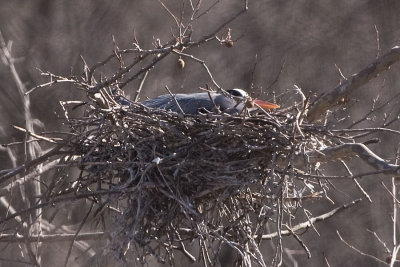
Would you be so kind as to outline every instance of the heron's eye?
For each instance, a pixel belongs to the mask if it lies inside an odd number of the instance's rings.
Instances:
[[[226,91],[231,94],[233,96],[241,97],[243,98],[247,98],[248,96],[248,95],[244,90],[240,89],[233,89]]]

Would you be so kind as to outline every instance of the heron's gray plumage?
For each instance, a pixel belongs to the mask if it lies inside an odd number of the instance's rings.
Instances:
[[[201,93],[183,94],[177,94],[173,96],[169,95],[162,95],[152,99],[142,102],[146,106],[152,108],[156,108],[174,111],[175,112],[181,113],[181,108],[185,114],[189,114],[196,115],[200,111],[205,109],[209,111],[215,111],[217,106],[220,110],[230,114],[239,113],[243,109],[244,105],[244,100],[239,102],[234,99],[219,93],[210,92],[210,94],[206,92]],[[178,102],[179,106],[175,103]]]

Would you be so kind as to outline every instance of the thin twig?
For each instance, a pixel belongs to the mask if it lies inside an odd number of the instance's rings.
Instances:
[[[308,114],[308,119],[310,122],[318,120],[325,115],[325,112],[339,103],[341,98],[345,98],[370,80],[376,77],[380,73],[387,70],[390,66],[400,60],[400,46],[395,46],[388,52],[377,59],[365,68],[358,73],[348,78],[344,83],[327,93],[321,96],[312,106]]]
[[[352,249],[358,253],[363,256],[365,256],[371,259],[372,259],[377,262],[382,263],[386,265],[387,263],[384,261],[374,256],[363,252],[354,246],[349,243],[345,240],[344,240],[340,234],[341,233],[337,230],[336,232],[341,241],[347,246]]]
[[[330,218],[336,214],[343,211],[344,210],[355,205],[356,204],[361,201],[361,199],[357,199],[349,203],[345,204],[326,213],[319,216],[310,218],[310,220],[300,223],[292,227],[291,226],[291,231],[287,230],[282,230],[280,234],[282,236],[287,236],[291,235],[291,232],[295,232],[301,230],[305,230],[311,227],[311,225],[325,220]],[[274,233],[262,235],[262,239],[267,240],[274,239],[272,238],[278,237],[278,233],[276,232]]]
[[[149,72],[150,71],[146,71],[142,78],[142,79],[138,88],[136,92],[135,93],[134,101],[137,102],[139,101],[140,94],[142,90],[143,86]]]
[[[31,235],[28,237],[28,241],[33,243],[38,242],[48,243],[55,242],[69,242],[74,241],[74,242],[86,240],[95,240],[108,238],[109,233],[103,232],[93,232],[89,233],[79,233],[78,235],[74,234],[51,234]],[[22,242],[20,241],[25,240],[25,237],[19,234],[0,234],[0,242],[7,243]]]

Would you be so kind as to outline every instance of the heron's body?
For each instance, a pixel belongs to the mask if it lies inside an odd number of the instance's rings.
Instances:
[[[247,103],[254,103],[265,109],[274,109],[280,107],[277,105],[269,102],[256,99],[252,100],[244,90],[240,89],[227,90],[228,94],[224,94],[215,92],[207,92],[186,94],[166,95],[162,95],[142,102],[142,104],[150,108],[154,108],[167,110],[175,112],[196,115],[200,112],[207,112],[205,111],[213,112],[219,110],[229,114],[236,114],[242,111]],[[116,101],[122,105],[130,105],[131,101],[123,97],[119,97]]]
[[[162,95],[152,99],[143,102],[144,105],[148,107],[168,110],[180,113],[184,112],[186,114],[192,114],[194,115],[206,110],[211,112],[215,111],[218,107],[220,110],[230,114],[238,113],[242,111],[244,107],[244,101],[238,101],[234,99],[219,93],[210,92],[210,94],[206,92],[201,93],[183,94],[177,94],[173,96],[169,95]]]
[[[144,105],[151,108],[156,108],[168,110],[176,112],[195,115],[206,110],[212,112],[218,109],[226,113],[233,114],[240,113],[248,102],[255,103],[260,107],[267,109],[274,109],[280,106],[269,102],[256,99],[252,100],[244,90],[240,89],[233,89],[227,91],[229,95],[213,92],[207,92],[187,94],[177,94],[173,96],[169,95],[162,95],[152,99],[143,102]]]

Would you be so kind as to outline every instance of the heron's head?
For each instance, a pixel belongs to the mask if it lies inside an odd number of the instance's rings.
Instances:
[[[274,109],[279,108],[279,105],[265,101],[257,99],[253,99],[249,96],[247,92],[241,89],[236,88],[226,91],[234,97],[234,98],[238,98],[240,102],[241,101],[246,100],[246,106],[249,108],[253,108],[255,103],[256,104],[263,109]]]
[[[249,96],[246,91],[245,91],[241,89],[236,88],[226,91],[233,96],[236,97],[244,98],[245,99],[249,97]]]

